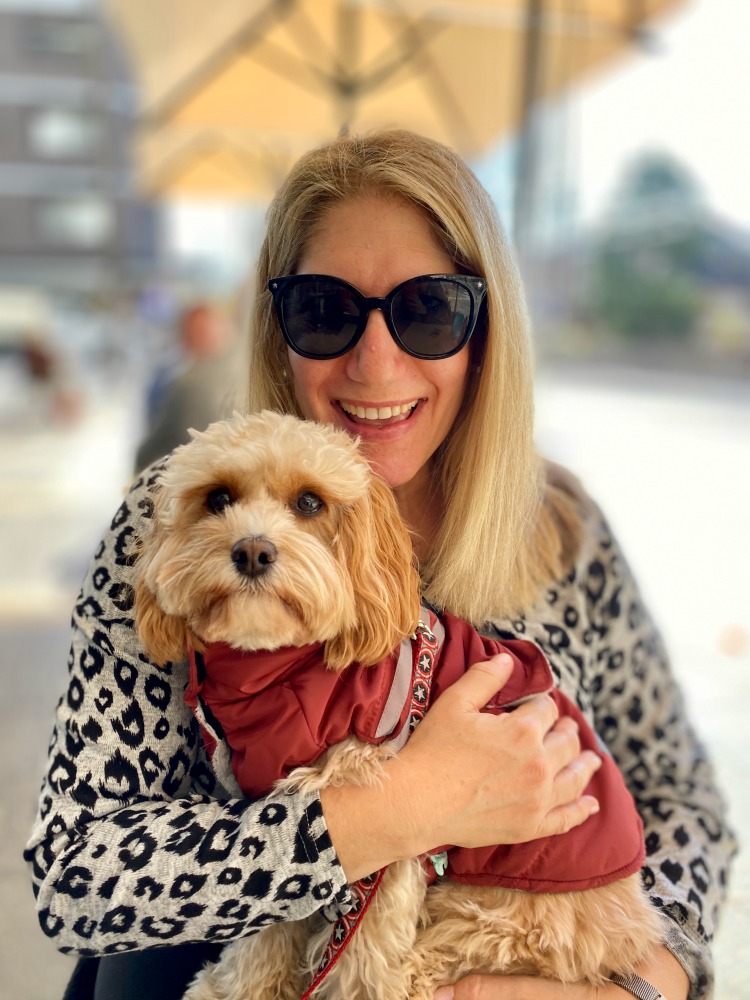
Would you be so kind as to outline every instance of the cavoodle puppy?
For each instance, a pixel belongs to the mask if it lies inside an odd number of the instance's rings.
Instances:
[[[163,474],[150,535],[144,541],[137,565],[136,618],[146,651],[157,664],[190,656],[190,681],[185,697],[196,712],[219,779],[230,792],[255,798],[277,789],[318,790],[330,783],[379,781],[386,760],[401,748],[429,704],[473,663],[504,649],[513,657],[514,674],[487,711],[508,711],[533,694],[548,691],[562,713],[576,718],[583,745],[597,749],[596,738],[574,705],[555,686],[546,658],[532,642],[487,640],[457,618],[420,606],[419,585],[410,539],[388,487],[372,473],[354,441],[341,430],[266,412],[213,425],[174,453]],[[272,925],[226,948],[220,961],[200,974],[187,995],[190,1000],[294,1000],[313,995],[320,1000],[430,1000],[435,989],[473,971],[535,974],[569,982],[603,983],[611,974],[629,975],[660,939],[660,918],[643,893],[638,874],[644,855],[641,823],[620,775],[605,752],[589,790],[599,798],[601,811],[571,833],[526,844],[471,850],[439,845],[427,856],[397,863],[352,886],[349,901],[321,899],[321,910],[305,920]]]

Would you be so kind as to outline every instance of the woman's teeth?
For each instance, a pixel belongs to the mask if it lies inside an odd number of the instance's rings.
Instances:
[[[342,402],[341,407],[346,413],[359,419],[374,420],[386,420],[397,416],[408,415],[414,408],[417,405],[418,399],[404,404],[399,404],[379,408],[358,406]]]

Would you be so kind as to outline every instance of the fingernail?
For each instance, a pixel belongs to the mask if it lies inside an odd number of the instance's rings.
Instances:
[[[600,810],[600,805],[598,801],[599,800],[593,800],[592,804],[591,813],[592,815],[598,813]]]
[[[454,1000],[455,992],[452,986],[440,987],[434,994],[433,1000]]]

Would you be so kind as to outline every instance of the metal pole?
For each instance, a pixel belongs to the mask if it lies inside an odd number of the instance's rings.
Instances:
[[[521,256],[526,249],[533,219],[538,138],[534,120],[534,108],[539,95],[542,64],[542,30],[544,10],[544,0],[528,0],[526,10],[523,67],[519,133],[514,196],[513,230],[514,242]]]
[[[336,93],[338,105],[338,123],[341,134],[348,132],[355,114],[360,93],[361,77],[360,69],[361,11],[356,5],[350,5],[339,0],[337,14],[337,46],[334,72],[336,80]]]

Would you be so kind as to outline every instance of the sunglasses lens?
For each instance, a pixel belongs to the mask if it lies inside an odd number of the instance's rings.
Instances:
[[[428,278],[408,282],[394,295],[391,312],[394,326],[404,346],[410,353],[425,357],[439,357],[453,353],[462,346],[473,314],[472,298],[468,288],[452,279]]]
[[[295,283],[285,289],[281,298],[280,307],[281,318],[288,337],[295,349],[304,354],[322,357],[330,357],[345,351],[356,333],[360,316],[360,310],[351,293],[345,286],[323,280],[308,280]]]
[[[350,350],[364,330],[373,309],[382,310],[391,333],[405,352],[417,358],[436,359],[452,356],[465,345],[473,329],[484,292],[482,279],[456,276],[422,276],[404,282],[383,298],[367,298],[345,282],[332,276],[296,275],[271,280],[269,284],[283,332],[291,348],[305,357],[324,359],[338,357]]]

